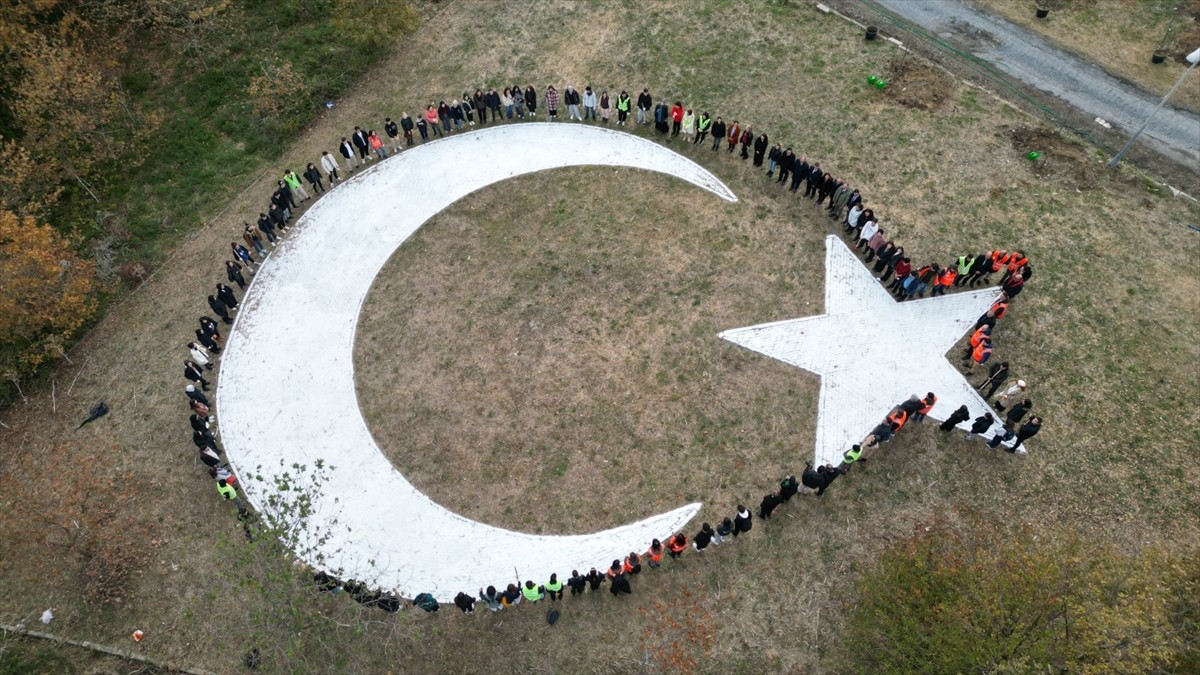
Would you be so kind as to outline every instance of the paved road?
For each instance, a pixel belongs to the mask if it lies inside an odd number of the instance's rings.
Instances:
[[[875,4],[897,17],[914,24],[980,58],[988,61],[1007,74],[1033,87],[1051,94],[1091,117],[1102,117],[1127,136],[1140,126],[1162,98],[1110,75],[1097,66],[1055,46],[1047,40],[1021,27],[987,13],[960,0],[873,0]],[[1173,108],[1169,104],[1159,111],[1138,142],[1195,171],[1200,165],[1200,115]],[[1183,87],[1199,86],[1200,68],[1196,68]]]

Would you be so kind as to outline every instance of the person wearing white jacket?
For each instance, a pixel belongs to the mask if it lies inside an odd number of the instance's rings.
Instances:
[[[864,225],[859,236],[859,239],[856,245],[856,249],[863,249],[880,228],[877,220],[871,218]]]
[[[208,356],[208,352],[203,346],[194,341],[187,344],[192,361],[210,371],[214,367]]]
[[[321,167],[327,174],[328,181],[332,187],[336,181],[341,181],[336,160],[328,151],[323,151],[321,159]]]
[[[1010,385],[1001,393],[996,402],[996,410],[1002,412],[1010,405],[1010,401],[1015,400],[1019,401],[1023,399],[1028,389],[1026,382],[1023,380],[1019,380],[1015,383]]]

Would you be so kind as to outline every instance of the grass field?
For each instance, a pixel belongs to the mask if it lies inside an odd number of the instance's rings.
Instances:
[[[1200,213],[1131,169],[1110,175],[1092,151],[1063,140],[986,94],[963,86],[885,43],[864,44],[857,29],[802,5],[651,4],[454,2],[425,7],[425,23],[284,154],[281,166],[310,161],[348,131],[475,87],[520,82],[652,91],[763,129],[862,189],[884,226],[918,260],[946,262],[960,253],[999,246],[1026,250],[1038,271],[997,334],[997,355],[1028,381],[1045,427],[1024,461],[989,454],[926,427],[907,432],[876,461],[835,484],[827,498],[794,501],[743,541],[639,577],[632,597],[568,599],[561,622],[550,628],[539,611],[383,615],[335,598],[294,595],[256,581],[274,567],[241,560],[238,524],[193,460],[177,369],[188,336],[241,224],[262,208],[265,190],[232,200],[223,218],[180,246],[164,267],[77,347],[46,390],[4,415],[2,471],[37,497],[87,448],[113,448],[106,461],[130,471],[140,491],[120,505],[120,516],[147,526],[147,557],[120,604],[100,608],[80,603],[75,559],[58,547],[34,541],[0,543],[4,622],[33,621],[48,605],[55,608],[54,632],[124,646],[133,627],[147,631],[139,652],[166,661],[234,673],[248,648],[262,649],[265,670],[646,672],[645,643],[685,632],[665,626],[651,600],[682,595],[705,672],[833,672],[852,581],[877,551],[937,513],[1023,526],[1051,535],[1061,527],[1135,550],[1147,544],[1192,547],[1200,530],[1200,474],[1190,456],[1200,442],[1196,406],[1198,241],[1187,228]],[[829,223],[811,205],[780,193],[745,161],[683,149],[729,184],[742,201],[730,206],[660,176],[585,168],[512,180],[467,198],[434,219],[387,267],[366,307],[355,359],[377,366],[359,385],[365,411],[394,462],[434,497],[470,516],[533,531],[598,528],[694,497],[705,500],[704,519],[761,494],[810,454],[816,383],[814,376],[718,342],[720,329],[819,312],[822,299],[821,242]],[[106,419],[75,433],[74,426],[100,398],[113,409]],[[874,72],[901,73],[882,94],[865,83]],[[530,469],[528,482],[502,479],[513,469]],[[1034,148],[1047,154],[1041,165],[1023,159]]]

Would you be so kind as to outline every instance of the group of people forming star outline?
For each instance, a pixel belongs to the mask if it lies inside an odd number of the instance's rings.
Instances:
[[[999,272],[1002,295],[976,324],[962,354],[968,368],[987,365],[992,356],[992,332],[1033,273],[1027,257],[1022,251],[997,250],[959,256],[948,265],[913,263],[903,246],[887,238],[878,218],[859,190],[822,168],[821,163],[771,141],[765,132],[756,133],[751,125],[685,107],[681,101],[655,100],[646,87],[634,98],[624,89],[615,95],[586,86],[582,93],[567,85],[561,93],[552,85],[541,93],[549,122],[557,122],[561,104],[566,107],[567,121],[609,123],[615,111],[617,126],[651,126],[661,136],[715,152],[722,148],[759,168],[767,164],[767,176],[790,193],[799,194],[825,208],[830,219],[843,223],[843,233],[898,301],[941,295],[954,288],[985,285]],[[463,92],[462,97],[430,104],[420,113],[382,120],[386,141],[374,130],[355,126],[350,136],[339,139],[336,156],[326,150],[299,175],[293,168],[283,171],[255,225],[243,223],[240,241],[232,241],[224,267],[226,280],[242,290],[287,231],[302,204],[336,187],[354,171],[412,146],[440,138],[471,127],[537,119],[539,93],[530,85]],[[607,585],[611,595],[632,593],[631,577],[662,565],[665,558],[680,559],[689,547],[698,555],[752,530],[754,515],[740,504],[732,517],[725,517],[714,527],[706,521],[690,539],[680,531],[663,542],[655,538],[646,550],[616,558],[602,572],[593,566],[585,575],[575,570],[564,580],[554,573],[545,582],[527,579],[457,594],[454,603],[463,613],[472,613],[477,602],[494,612],[523,603],[562,600],[565,586],[574,597]],[[193,443],[221,497],[234,503],[248,538],[254,514],[237,493],[237,481],[215,437],[217,418],[206,394],[223,339],[219,323],[207,314],[200,317],[183,366]],[[861,442],[853,445],[837,466],[807,464],[799,481],[791,474],[762,499],[756,515],[768,520],[775,509],[803,491],[822,496],[832,483],[856,465],[867,461],[910,421],[922,422],[937,400],[932,392],[900,402]],[[1034,415],[1022,424],[1032,405],[1024,379],[1005,387],[993,405],[1006,417],[999,421],[989,412],[976,418],[965,437],[968,441],[1001,426],[988,443],[989,447],[1024,454],[1023,443],[1040,431],[1041,419]],[[396,594],[354,580],[340,580],[323,570],[312,573],[315,586],[325,592],[344,592],[361,604],[396,613],[404,604]],[[231,286],[219,281],[206,300],[208,309],[224,324],[231,324],[240,304]],[[978,388],[988,400],[1009,380],[1008,362],[993,363]],[[963,405],[939,426],[947,433],[971,417]],[[440,603],[429,593],[420,593],[410,603],[426,611],[437,611]]]

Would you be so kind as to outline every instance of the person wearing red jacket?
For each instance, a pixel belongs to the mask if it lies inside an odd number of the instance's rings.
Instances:
[[[742,131],[738,121],[735,119],[729,127],[726,138],[728,145],[728,153],[732,154],[737,144],[741,138]]]
[[[672,122],[672,126],[671,137],[678,136],[682,127],[682,122],[684,115],[684,109],[680,101],[676,101],[670,109],[670,118]]]

